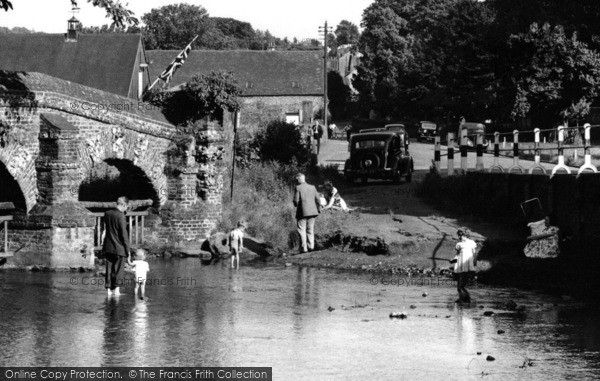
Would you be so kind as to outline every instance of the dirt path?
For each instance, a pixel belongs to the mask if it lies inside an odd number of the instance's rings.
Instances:
[[[355,183],[354,185],[335,184],[350,207],[355,208],[354,218],[344,219],[343,226],[344,233],[372,238],[383,238],[390,248],[390,256],[369,256],[365,254],[342,252],[338,250],[327,250],[295,256],[288,256],[287,261],[300,264],[323,267],[366,269],[377,269],[389,271],[400,268],[414,267],[422,269],[448,267],[448,262],[436,260],[430,258],[453,258],[456,242],[456,231],[459,226],[467,226],[473,233],[472,239],[480,243],[489,238],[519,239],[515,233],[506,226],[485,223],[475,220],[458,220],[435,209],[416,196],[416,188],[427,172],[428,165],[424,158],[430,153],[431,145],[416,144],[411,148],[416,170],[412,183],[404,183],[396,185],[386,181],[370,181],[366,184]],[[322,149],[320,160],[322,164],[343,164],[347,155],[345,141],[329,141]],[[324,213],[345,213],[340,211],[327,211]]]

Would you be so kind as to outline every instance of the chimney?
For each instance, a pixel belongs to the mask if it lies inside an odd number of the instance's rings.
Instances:
[[[77,42],[78,30],[79,30],[80,22],[73,16],[72,18],[68,20],[68,27],[66,37],[66,41],[69,42]]]

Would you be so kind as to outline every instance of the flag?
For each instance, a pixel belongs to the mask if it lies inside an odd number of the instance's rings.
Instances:
[[[160,74],[159,79],[160,79],[166,82],[169,82],[171,78],[174,74],[178,68],[182,66],[187,58],[189,53],[191,50],[191,46],[197,37],[197,35],[177,56],[165,70]]]

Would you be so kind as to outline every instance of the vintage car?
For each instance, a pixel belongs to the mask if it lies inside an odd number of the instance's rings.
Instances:
[[[460,143],[461,130],[466,130],[467,139],[466,140],[466,144],[469,149],[476,147],[476,137],[478,134],[485,135],[485,125],[481,123],[462,122],[459,126],[455,140],[455,145],[458,149],[460,147],[461,141]],[[490,143],[484,136],[483,141],[483,148],[485,151],[489,147]]]
[[[344,169],[344,174],[347,180],[351,182],[358,178],[365,182],[370,178],[375,179],[390,179],[397,183],[404,176],[407,182],[411,181],[414,168],[413,160],[408,151],[409,141],[408,136],[404,129],[396,129],[393,127],[389,129],[384,128],[373,131],[361,132],[351,136],[349,144],[350,158],[346,161]]]
[[[428,141],[434,141],[434,138],[437,134],[437,125],[434,123],[426,121],[421,121],[417,133],[417,142]]]

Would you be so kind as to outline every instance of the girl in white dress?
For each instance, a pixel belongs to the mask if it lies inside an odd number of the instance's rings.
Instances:
[[[470,295],[465,286],[468,281],[476,272],[476,255],[477,245],[474,241],[470,239],[470,231],[466,228],[462,227],[458,229],[457,233],[459,240],[455,248],[457,254],[451,263],[454,263],[454,272],[457,278],[457,288],[459,295],[457,302],[470,302]]]
[[[343,199],[342,199],[337,190],[330,181],[325,181],[324,184],[325,192],[325,196],[328,201],[326,205],[321,209],[323,210],[330,209],[347,211],[351,211],[354,209],[349,208]]]

